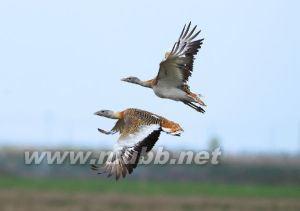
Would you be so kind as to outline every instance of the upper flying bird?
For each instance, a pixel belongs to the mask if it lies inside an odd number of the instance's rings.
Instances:
[[[194,40],[200,34],[201,30],[195,33],[197,25],[191,29],[191,21],[186,28],[186,24],[182,31],[178,40],[174,45],[171,52],[167,52],[165,55],[165,60],[160,63],[159,71],[157,76],[153,80],[143,81],[138,78],[134,77],[130,77],[122,79],[123,81],[140,85],[144,87],[151,88],[158,97],[165,98],[177,101],[180,101],[198,111],[204,113],[205,111],[202,107],[206,106],[204,102],[200,98],[201,95],[196,94],[190,91],[190,88],[187,82],[189,78],[192,74],[193,69],[193,65],[195,57],[201,47],[204,39]]]
[[[114,175],[118,181],[122,176],[124,178],[127,174],[131,174],[136,167],[141,157],[146,155],[150,151],[151,151],[155,144],[158,140],[161,132],[162,131],[175,136],[180,136],[183,130],[180,125],[165,118],[149,112],[137,109],[127,109],[121,112],[115,112],[107,110],[98,111],[94,114],[96,115],[118,120],[113,128],[109,131],[98,129],[101,133],[109,135],[119,132],[120,136],[116,145],[105,163],[102,173],[107,173],[109,177]],[[99,170],[98,166],[92,165],[92,170]]]

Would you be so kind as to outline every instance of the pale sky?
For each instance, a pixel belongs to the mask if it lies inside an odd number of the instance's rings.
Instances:
[[[180,138],[163,135],[158,144],[170,148],[202,149],[206,147],[208,140],[215,136],[220,138],[225,152],[295,152],[300,150],[300,54],[299,1],[254,0],[244,1],[173,1],[76,1],[72,0],[32,1],[0,1],[0,146],[10,145],[22,147],[39,146],[112,147],[118,136],[105,137],[97,132],[97,127],[110,130],[115,122],[94,116],[94,112],[102,109],[121,110],[131,107],[141,108],[164,116],[181,124],[186,131]],[[193,76],[190,81],[192,91],[200,93],[205,96],[204,100],[208,105],[207,112],[203,116],[180,103],[157,98],[151,90],[121,82],[120,78],[133,75],[147,80],[156,76],[159,63],[178,37],[184,24],[191,21],[202,29],[201,36],[205,38],[204,44],[197,57]]]

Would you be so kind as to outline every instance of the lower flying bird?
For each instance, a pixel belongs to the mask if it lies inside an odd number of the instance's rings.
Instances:
[[[108,177],[115,176],[117,180],[122,177],[124,178],[127,174],[131,174],[135,168],[136,168],[141,157],[145,156],[154,146],[158,140],[161,132],[176,136],[180,136],[183,130],[180,125],[165,118],[149,112],[137,109],[128,109],[121,112],[115,112],[107,110],[98,111],[94,114],[96,115],[118,120],[114,127],[109,131],[98,129],[101,133],[109,135],[119,132],[120,136],[117,143],[108,158],[100,174],[107,173]],[[97,171],[100,169],[96,166],[92,164],[92,169]]]
[[[191,21],[186,28],[186,25],[185,25],[177,42],[175,43],[171,52],[167,52],[165,56],[165,60],[160,63],[159,71],[157,76],[153,80],[143,81],[138,78],[134,77],[130,77],[122,79],[123,81],[140,85],[144,87],[151,88],[158,97],[165,98],[177,101],[180,101],[198,111],[203,113],[205,112],[202,107],[206,106],[204,102],[200,99],[201,95],[196,94],[190,91],[190,88],[187,82],[189,78],[192,74],[195,56],[198,52],[202,45],[204,39],[195,40],[201,31],[195,32],[197,25],[191,29]]]

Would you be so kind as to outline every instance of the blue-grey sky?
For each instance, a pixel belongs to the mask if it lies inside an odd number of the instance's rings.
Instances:
[[[247,151],[294,152],[300,149],[300,54],[299,1],[270,0],[232,1],[140,1],[84,1],[72,0],[32,1],[0,1],[0,145],[31,146],[84,146],[91,147],[112,146],[117,137],[107,137],[99,135],[96,128],[110,129],[115,122],[93,116],[93,112],[102,109],[122,110],[129,107],[136,107],[154,112],[180,123],[186,131],[180,139],[163,135],[159,144],[171,148],[201,149],[206,147],[208,140],[215,136],[219,137],[225,150],[233,152]],[[192,90],[205,96],[204,100],[208,104],[207,113],[202,115],[179,103],[160,99],[150,90],[121,82],[122,77],[134,75],[144,79],[152,79],[157,73],[159,63],[178,37],[184,24],[191,21],[202,29],[201,36],[205,38],[204,45],[197,57],[193,76],[190,81]]]

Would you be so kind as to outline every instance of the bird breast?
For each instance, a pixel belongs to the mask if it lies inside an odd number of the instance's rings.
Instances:
[[[180,100],[184,99],[186,94],[181,90],[177,88],[169,87],[154,86],[153,89],[154,92],[158,97],[163,98],[171,99],[176,101],[180,101]]]

